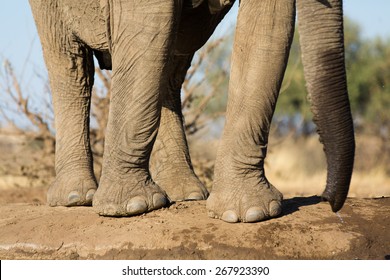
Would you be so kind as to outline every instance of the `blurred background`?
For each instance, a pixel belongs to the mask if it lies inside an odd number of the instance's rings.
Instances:
[[[49,84],[39,40],[27,0],[6,2],[0,11],[0,189],[0,202],[45,202],[45,192],[54,177],[54,160],[55,134]],[[344,0],[346,61],[349,92],[355,127],[357,147],[354,171],[350,193],[350,197],[375,197],[390,196],[390,16],[390,0]],[[266,164],[267,178],[288,197],[321,194],[326,182],[326,165],[321,144],[319,143],[308,102],[300,56],[299,35],[296,31],[285,77],[273,121]],[[182,89],[182,103],[192,160],[197,173],[208,188],[212,188],[213,167],[218,140],[223,128],[229,81],[230,61],[237,10],[237,3],[209,41],[197,54]],[[111,73],[96,68],[96,79],[92,104],[91,136],[96,174],[99,178],[109,104]]]

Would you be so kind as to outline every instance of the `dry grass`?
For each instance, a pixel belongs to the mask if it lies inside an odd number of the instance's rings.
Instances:
[[[313,136],[305,139],[298,139],[288,138],[283,141],[277,139],[271,138],[270,145],[270,152],[267,159],[267,175],[272,182],[287,196],[321,194],[325,186],[326,178],[326,160],[317,136]],[[356,145],[355,168],[352,179],[349,195],[350,197],[371,198],[376,197],[390,197],[390,174],[388,173],[389,159],[386,155],[381,154],[381,150],[378,150],[380,139],[368,136],[358,135],[356,138]]]
[[[322,146],[316,136],[301,138],[286,137],[282,139],[274,137],[270,138],[269,149],[266,164],[266,173],[269,180],[282,191],[285,197],[318,195],[322,193],[326,180],[326,165]],[[43,159],[40,150],[43,144],[36,140],[30,140],[24,135],[8,135],[2,134],[0,138],[0,149],[8,152],[0,154],[0,159],[2,163],[0,167],[0,190],[16,188],[45,187],[53,180],[54,171],[52,169],[54,163],[52,158],[44,165],[39,161]],[[383,144],[380,139],[374,137],[358,135],[354,172],[349,196],[363,198],[384,197],[390,197],[390,157],[383,153]],[[206,141],[191,138],[190,143],[191,155],[196,173],[210,190],[212,186],[213,168],[218,144],[218,140]]]
[[[326,162],[322,147],[318,140],[318,136],[312,136],[307,138],[302,138],[286,137],[282,139],[274,137],[270,137],[269,148],[266,163],[266,173],[269,180],[283,193],[285,197],[320,195],[324,189],[326,182]],[[390,197],[390,174],[387,167],[390,166],[389,158],[385,155],[381,154],[380,144],[380,140],[374,137],[357,135],[356,140],[356,146],[355,169],[352,178],[349,197],[369,198],[380,197]],[[208,188],[211,188],[212,178],[208,178],[210,175],[217,145],[217,141],[208,142],[190,141],[191,154],[194,162],[195,169],[200,176],[202,181],[206,182]],[[209,173],[205,177],[205,172]],[[208,164],[204,163],[208,160]]]

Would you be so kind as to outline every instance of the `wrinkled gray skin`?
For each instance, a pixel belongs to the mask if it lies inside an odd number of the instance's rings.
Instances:
[[[163,207],[171,200],[205,199],[209,194],[194,174],[184,133],[180,103],[180,88],[195,51],[201,47],[230,8],[228,1],[211,0],[207,3],[200,0],[159,0],[149,1],[133,0],[30,0],[41,40],[52,87],[56,130],[56,178],[48,193],[48,204],[54,206],[92,205],[101,216],[132,216]],[[264,167],[270,124],[286,66],[295,23],[295,10],[297,5],[300,19],[299,24],[305,73],[315,121],[327,155],[328,171],[327,184],[323,197],[330,202],[334,212],[342,207],[348,192],[354,157],[354,135],[346,85],[344,61],[342,7],[340,0],[262,0],[241,0],[234,45],[226,124],[216,161],[214,186],[207,202],[210,217],[219,218],[228,222],[256,222],[281,214],[282,194],[265,178]],[[106,137],[102,174],[98,190],[93,172],[89,136],[89,112],[94,69],[93,54],[98,58],[101,67],[113,69],[111,104]],[[157,171],[152,180],[149,169],[149,159],[156,136],[155,154],[163,164]]]

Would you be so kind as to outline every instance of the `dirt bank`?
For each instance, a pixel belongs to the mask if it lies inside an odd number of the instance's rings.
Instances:
[[[136,217],[128,218],[101,218],[89,207],[67,208],[62,207],[52,208],[36,203],[0,203],[0,259],[388,259],[390,255],[390,199],[349,199],[340,214],[341,219],[331,212],[328,204],[314,196],[306,198],[293,198],[284,200],[284,214],[276,219],[254,224],[228,224],[221,221],[208,218],[206,213],[205,202],[184,202],[174,204],[167,208]]]

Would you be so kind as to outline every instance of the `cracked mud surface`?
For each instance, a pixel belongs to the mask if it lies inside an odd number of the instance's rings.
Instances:
[[[286,199],[283,203],[283,214],[278,218],[254,224],[229,224],[222,221],[208,218],[204,202],[180,202],[163,209],[140,216],[127,218],[116,218],[100,217],[89,207],[80,207],[70,208],[60,207],[52,208],[41,204],[39,193],[29,201],[15,203],[24,200],[12,198],[7,201],[0,198],[0,259],[386,259],[390,258],[390,198],[374,199],[348,199],[340,214],[341,219],[330,210],[330,206],[315,196],[305,198],[301,197]]]

